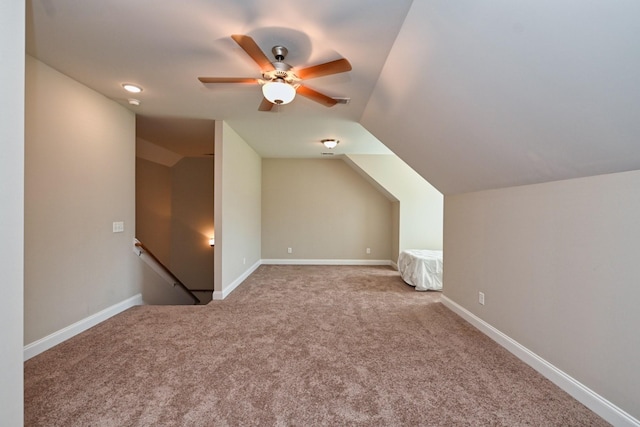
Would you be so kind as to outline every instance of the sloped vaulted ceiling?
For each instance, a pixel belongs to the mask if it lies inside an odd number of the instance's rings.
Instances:
[[[432,1],[414,1],[360,122],[444,194],[459,193],[631,170],[640,168],[640,1],[517,1],[436,0]]]
[[[40,60],[141,115],[225,120],[263,157],[320,157],[322,138],[340,138],[337,154],[389,153],[380,140],[443,193],[449,194],[640,169],[640,2],[636,0],[393,0],[278,0],[193,0],[178,2],[112,0],[88,2],[28,0],[27,5],[27,52]],[[291,64],[305,66],[345,57],[354,66],[351,72],[310,80],[310,87],[336,97],[351,97],[351,104],[327,108],[301,97],[274,114],[256,111],[262,97],[258,86],[202,85],[197,76],[260,76],[255,63],[229,37],[234,33],[251,35],[267,54],[275,43],[288,45]],[[128,106],[121,84],[130,81],[144,86],[139,107]]]

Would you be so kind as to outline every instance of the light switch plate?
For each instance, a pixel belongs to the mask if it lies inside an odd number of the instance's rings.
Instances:
[[[118,222],[113,222],[113,233],[119,233],[124,231],[124,222],[120,221]]]

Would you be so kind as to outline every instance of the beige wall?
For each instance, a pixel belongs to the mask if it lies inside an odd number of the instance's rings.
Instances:
[[[139,293],[139,261],[133,253],[135,194],[135,137],[134,114],[125,108],[28,56],[26,66],[25,181],[25,303],[25,344],[35,341]],[[124,221],[124,233],[112,233],[113,221]]]
[[[392,259],[396,261],[400,251],[407,249],[422,249],[441,250],[443,245],[443,195],[397,156],[393,155],[346,155],[347,161],[367,175],[399,201],[399,211],[398,250],[392,254]]]
[[[170,267],[174,274],[190,289],[209,290],[213,291],[214,275],[213,271],[214,263],[214,249],[209,244],[209,239],[213,234],[214,228],[213,203],[214,179],[213,158],[205,158],[185,157],[171,168],[171,246]]]
[[[171,217],[172,213],[171,198],[171,171],[168,167],[136,156],[136,237],[166,266],[170,266],[171,238]]]
[[[214,297],[223,298],[260,259],[261,223],[261,158],[226,122],[216,121],[215,128],[215,173],[214,210],[216,235]]]
[[[142,290],[141,291],[144,303],[148,305],[192,305],[193,301],[191,297],[178,286],[172,286],[165,278],[160,276],[151,266],[141,261],[141,276],[140,278]]]
[[[166,266],[190,289],[213,290],[214,249],[209,245],[209,238],[214,235],[213,199],[214,183],[213,158],[184,157],[170,168],[141,158],[136,159],[137,168],[136,179],[136,236]],[[152,286],[145,286],[143,295],[146,301]],[[166,282],[160,286],[167,287]]]
[[[171,242],[171,186],[171,168],[136,156],[136,237],[166,266],[170,266]],[[143,263],[141,272],[142,292],[144,304],[163,305],[193,304],[193,300],[180,288],[172,286],[148,265]],[[139,138],[136,143],[138,149],[141,141]],[[212,268],[213,262],[211,258],[210,263]]]
[[[392,204],[392,220],[391,218],[392,236],[390,250],[391,257],[393,258],[394,254],[398,254],[401,252],[400,247],[400,201],[393,201]],[[397,263],[397,258],[395,259],[391,259],[392,262]]]
[[[630,172],[445,197],[445,252],[447,267],[444,273],[444,294],[451,299],[636,418],[640,418],[640,335],[637,330],[640,323],[640,312],[637,307],[640,296],[640,191],[640,171]],[[485,292],[485,306],[478,304],[478,291]]]
[[[392,202],[340,159],[267,159],[263,160],[262,189],[262,259],[371,260],[391,260],[390,250],[392,243]],[[293,253],[287,254],[288,247],[293,248]],[[371,248],[371,254],[366,254],[366,248]]]
[[[0,308],[0,343],[0,415],[3,425],[12,426],[20,426],[23,422],[23,247],[24,144],[24,71],[25,3],[17,1],[0,2],[0,108],[0,137],[2,153],[0,157],[0,264],[3,280]]]

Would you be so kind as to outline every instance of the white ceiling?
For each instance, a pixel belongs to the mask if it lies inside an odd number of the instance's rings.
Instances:
[[[212,156],[214,152],[214,142],[215,126],[213,120],[172,117],[157,117],[137,115],[136,120],[136,139],[146,141],[180,155],[180,157],[195,157]]]
[[[131,109],[143,116],[180,117],[226,120],[261,156],[290,157],[320,156],[323,150],[320,139],[337,138],[342,141],[334,151],[338,153],[360,152],[389,153],[388,149],[358,124],[360,118],[410,5],[410,0],[381,1],[363,0],[277,0],[190,0],[186,1],[126,0],[87,1],[67,0],[34,0],[27,3],[27,52],[63,73],[130,108],[126,101],[129,96],[120,85],[126,81],[140,85],[145,89],[137,97],[142,105]],[[251,36],[270,59],[273,45],[284,45],[289,51],[286,61],[298,69],[346,57],[354,67],[351,72],[307,80],[304,85],[333,97],[350,97],[351,103],[328,108],[300,96],[290,104],[267,112],[256,111],[262,99],[260,85],[224,84],[202,85],[196,77],[261,77],[259,67],[231,38],[231,34],[245,34]]]
[[[142,84],[141,106],[132,109],[143,116],[226,120],[262,157],[318,157],[323,150],[319,142],[323,137],[342,140],[335,153],[389,153],[378,138],[442,192],[448,194],[640,169],[640,2],[634,0],[522,0],[392,0],[241,0],[185,0],[181,1],[127,0],[84,1],[70,0],[32,0],[27,2],[27,51],[44,62],[110,98],[127,105],[121,82]],[[256,111],[262,97],[258,86],[200,84],[196,77],[259,77],[257,65],[228,37],[232,34],[249,34],[269,57],[272,45],[283,44],[291,51],[286,61],[299,68],[343,57],[352,62],[352,72],[306,81],[307,86],[335,97],[351,97],[351,103],[328,108],[301,97],[273,114]]]
[[[361,121],[363,125],[444,194],[468,192],[640,169],[640,1],[634,0],[454,0],[414,1]]]

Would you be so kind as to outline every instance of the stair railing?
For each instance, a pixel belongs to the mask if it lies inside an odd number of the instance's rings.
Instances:
[[[151,267],[175,287],[177,286],[190,296],[190,298],[194,301],[194,305],[200,304],[199,298],[188,288],[160,261],[143,243],[136,239],[134,239],[134,250],[140,258],[143,254],[147,255],[151,262],[147,261]]]

